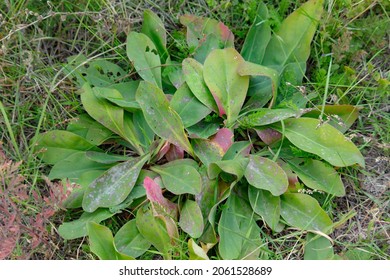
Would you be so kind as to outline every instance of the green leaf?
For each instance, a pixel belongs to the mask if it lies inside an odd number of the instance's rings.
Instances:
[[[287,68],[288,68],[294,72],[295,80],[289,82],[295,85],[300,84],[305,73],[306,69],[306,62],[310,54],[310,44],[314,35],[323,10],[323,0],[310,0],[296,10],[283,21],[278,31],[274,33],[266,49],[262,65],[273,68],[281,73]]]
[[[282,218],[286,221],[286,223],[294,227],[296,227],[302,230],[308,230],[319,231],[327,234],[331,232],[332,222],[326,213],[321,207],[317,201],[317,200],[310,196],[305,194],[295,193],[288,193],[281,195],[281,214]]]
[[[333,247],[330,241],[326,238],[322,236],[311,233],[308,233],[308,234],[306,238],[306,242],[304,248],[304,259],[307,260],[332,260],[334,257],[334,252]]]
[[[104,126],[122,137],[132,145],[139,154],[143,154],[143,150],[140,146],[139,141],[133,133],[133,132],[124,129],[124,113],[123,109],[119,107],[112,104],[106,100],[97,98],[94,92],[105,91],[108,89],[100,88],[96,87],[92,89],[88,84],[84,84],[81,95],[81,100],[85,110],[89,113],[88,114]]]
[[[259,255],[261,245],[260,234],[259,236],[260,230],[253,218],[252,210],[246,202],[233,193],[229,197],[222,211],[222,214],[218,226],[218,231],[220,236],[219,249],[219,253],[224,260],[243,259],[257,259]]]
[[[81,208],[82,206],[82,202],[85,191],[91,182],[104,173],[104,170],[90,170],[92,171],[87,171],[81,174],[79,178],[77,180],[77,184],[80,185],[80,188],[73,189],[71,193],[62,204],[63,207],[68,208]]]
[[[288,186],[288,179],[286,174],[282,168],[278,164],[271,160],[255,155],[251,155],[249,158],[249,162],[245,171],[245,177],[250,185],[256,188],[270,191],[274,196],[278,196],[282,194],[287,190]]]
[[[117,65],[113,63],[106,60],[102,59],[91,60],[83,55],[78,55],[76,56],[71,56],[67,58],[68,64],[64,66],[64,73],[70,76],[73,80],[77,81],[77,83],[81,88],[86,82],[92,86],[106,87],[120,80],[124,79],[127,73],[123,69]]]
[[[114,88],[105,88],[95,87],[94,93],[96,97],[100,99],[104,99],[130,112],[134,112],[138,109],[140,108],[138,104],[135,100],[126,100],[118,90]]]
[[[359,108],[351,105],[325,105],[324,112],[323,121],[328,115],[330,118],[329,124],[333,126],[341,132],[344,133],[348,130],[357,119],[359,115]],[[322,106],[318,106],[317,108],[312,110],[304,115],[304,117],[317,118],[321,115]]]
[[[170,92],[172,87],[172,91],[181,87],[185,82],[185,77],[184,77],[181,63],[180,63],[176,61],[172,61],[169,57],[168,59],[165,63],[164,68],[162,74],[163,82],[163,86],[165,90],[165,87],[167,92]]]
[[[252,147],[252,145],[250,141],[239,141],[233,143],[224,155],[222,159],[223,160],[232,160],[241,157],[245,157],[249,156],[250,151]]]
[[[100,152],[91,151],[87,151],[86,153],[86,157],[96,162],[101,163],[108,164],[115,163],[119,161],[125,161],[129,160],[129,157],[128,156],[124,156],[109,154],[104,153]]]
[[[87,224],[90,222],[100,223],[102,221],[112,217],[115,213],[110,212],[108,209],[98,209],[91,213],[85,212],[81,215],[79,219],[70,222],[66,222],[59,226],[58,231],[61,237],[65,239],[74,239],[82,237],[87,235]]]
[[[267,6],[261,1],[258,6],[257,11],[256,17],[253,23],[246,36],[241,52],[242,57],[246,60],[258,64],[262,63],[266,48],[268,44],[271,37],[271,30],[268,18],[269,18]]]
[[[209,260],[209,259],[206,252],[198,245],[196,244],[194,240],[190,238],[188,242],[189,258],[191,260]]]
[[[210,114],[211,110],[201,103],[193,94],[185,82],[176,92],[173,97],[170,103],[171,107],[178,113],[183,123],[184,127],[189,127],[196,124]]]
[[[140,104],[146,120],[151,129],[159,136],[173,144],[182,148],[191,155],[193,155],[193,150],[184,131],[184,126],[178,114],[171,108],[167,99],[162,90],[150,83],[146,82],[141,82],[136,95],[136,101]]]
[[[240,180],[244,175],[246,168],[248,164],[249,160],[248,158],[239,157],[231,160],[223,160],[211,163],[209,166],[208,172],[210,179],[214,179],[218,176],[221,171],[225,172],[229,174],[235,175],[237,178],[236,180]]]
[[[77,182],[80,177],[86,172],[95,170],[98,171],[105,170],[111,167],[111,165],[99,163],[95,161],[91,160],[86,156],[86,152],[76,152],[68,157],[56,163],[52,168],[48,176],[50,180],[67,178],[73,182]]]
[[[113,135],[112,131],[111,131],[90,117],[86,114],[82,114],[77,117],[74,121],[70,122],[67,128],[67,131],[74,133],[80,136],[86,140],[93,145],[97,146],[101,144],[108,139]]]
[[[49,164],[55,164],[78,152],[91,150],[96,151],[101,151],[100,149],[83,138],[78,135],[71,132],[59,130],[53,130],[39,135],[36,140],[36,145],[33,150],[39,151],[38,155],[40,156],[42,160]]]
[[[257,110],[246,115],[239,120],[240,124],[243,128],[252,128],[266,125],[278,122],[285,119],[293,117],[297,117],[301,115],[303,111],[299,111],[288,109],[274,109],[262,108]]]
[[[154,13],[150,10],[145,10],[143,16],[143,22],[141,32],[149,37],[155,45],[161,59],[162,64],[163,62],[164,64],[169,55],[166,48],[167,39],[166,38],[166,31],[163,23],[159,17]]]
[[[274,196],[268,191],[259,189],[249,186],[248,191],[248,195],[251,206],[254,212],[261,216],[267,224],[272,230],[277,231],[280,218],[280,208],[281,210],[280,201],[280,196]]]
[[[319,120],[308,118],[301,118],[297,119],[291,119],[285,120],[284,131],[280,125],[272,125],[275,129],[284,134],[286,138],[296,146],[304,151],[315,154],[327,161],[334,166],[343,167],[352,165],[356,163],[364,167],[364,159],[358,148],[340,132],[329,124],[321,124]]]
[[[214,98],[218,107],[219,113],[220,116],[227,115],[227,126],[231,126],[238,116],[246,96],[249,84],[249,76],[240,76],[237,72],[240,65],[244,60],[236,50],[232,48],[220,50],[219,49],[212,51],[204,63],[204,79]]]
[[[288,161],[288,162],[292,169],[298,176],[301,181],[308,187],[312,189],[324,191],[324,192],[335,195],[340,197],[345,195],[345,189],[342,181],[340,176],[334,168],[320,161],[311,159],[301,160],[297,159]]]
[[[192,167],[197,170],[198,170],[199,167],[197,162],[194,160],[189,158],[185,158],[183,159],[178,159],[171,161],[168,162],[163,165],[165,167],[179,167],[185,165]]]
[[[151,210],[149,209],[140,208],[137,212],[136,219],[136,224],[139,231],[144,238],[148,241],[160,252],[165,256],[168,256],[170,251],[172,247],[170,235],[169,234],[165,223],[161,216],[154,216]]]
[[[108,207],[116,205],[124,201],[131,191],[136,182],[142,167],[149,158],[146,154],[145,156],[136,158],[130,160],[116,165],[108,170],[103,174],[92,182],[86,190],[84,195],[83,204],[83,209],[88,212],[92,212],[101,207]]]
[[[118,251],[131,257],[136,258],[144,254],[148,250],[151,245],[151,243],[144,238],[140,233],[136,225],[136,220],[134,219],[128,222],[119,229],[114,238],[114,243]]]
[[[161,77],[161,62],[156,47],[150,38],[144,34],[135,32],[129,32],[127,39],[127,43],[126,47],[127,55],[137,71],[143,80],[151,83],[160,88],[162,88]]]
[[[195,195],[195,199],[199,206],[201,210],[203,217],[203,218],[205,222],[208,218],[209,213],[212,208],[217,202],[218,185],[218,181],[210,179],[207,174],[207,169],[203,166],[204,167],[200,169],[200,173],[202,181],[202,186],[201,191],[199,194]]]
[[[136,184],[132,190],[125,200],[121,203],[117,205],[110,207],[109,208],[110,212],[115,213],[119,212],[122,210],[130,207],[134,205],[132,204],[135,203],[136,205],[136,200],[139,198],[145,197],[146,193],[145,188],[141,185],[137,185],[137,182]]]
[[[271,81],[268,77],[260,76],[251,76],[247,96],[250,98],[246,101],[241,111],[242,112],[246,112],[258,109],[263,107],[271,100],[273,96],[275,96]]]
[[[148,150],[155,139],[155,134],[148,124],[141,110],[137,111],[138,112],[133,113],[133,117],[132,122],[128,121],[128,119],[126,119],[128,124],[132,123],[132,128],[137,136],[139,140],[141,145],[144,149],[144,150]]]
[[[198,238],[202,235],[204,227],[204,224],[201,210],[196,202],[192,200],[187,200],[184,204],[183,208],[181,210],[180,214],[179,225],[183,231],[187,233],[193,238]]]
[[[220,127],[219,123],[213,122],[207,122],[203,120],[193,126],[189,127],[186,128],[190,138],[208,139],[212,135],[216,134]]]
[[[218,113],[218,108],[212,95],[204,80],[203,75],[203,65],[195,60],[191,58],[187,58],[183,60],[182,64],[184,76],[186,82],[191,91],[199,101],[205,105],[211,110]]]
[[[211,163],[216,162],[221,160],[224,155],[233,143],[233,135],[232,131],[226,128],[223,128],[218,130],[218,131],[212,138],[208,139],[196,139],[193,141],[195,154],[207,168]]]
[[[248,62],[244,61],[238,68],[238,74],[242,76],[260,77],[264,77],[270,80],[273,99],[270,106],[271,108],[277,96],[278,84],[278,80],[279,76],[277,71],[271,68],[265,67],[261,65]],[[256,98],[258,98],[260,94],[256,93]]]
[[[163,165],[161,166],[155,166],[151,167],[151,170],[157,173],[161,176],[164,186],[171,192],[177,195],[186,193],[193,194],[198,194],[201,190],[201,178],[199,172],[193,167],[188,165],[174,166],[169,166]]]
[[[219,22],[215,19],[205,18],[187,14],[180,17],[180,22],[187,27],[187,42],[190,49],[194,51],[194,58],[202,64],[211,51],[215,49],[221,49],[225,48],[234,47],[234,36],[232,32],[221,22]]]
[[[110,229],[102,225],[92,222],[87,223],[87,229],[89,238],[90,246],[91,251],[95,254],[102,260],[132,260],[135,258],[130,257],[118,252],[115,247],[114,243],[114,239],[110,230]]]
[[[111,89],[114,89],[120,92],[121,95],[124,100],[130,102],[135,101],[135,97],[136,91],[139,85],[140,81],[138,80],[131,80],[133,81],[125,82],[117,82],[108,86],[107,87]]]

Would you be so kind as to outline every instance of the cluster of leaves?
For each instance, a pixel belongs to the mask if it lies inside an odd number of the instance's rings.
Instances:
[[[81,86],[81,102],[86,112],[69,124],[66,130],[56,130],[41,134],[36,140],[36,148],[42,160],[53,165],[49,175],[50,179],[66,179],[81,186],[63,203],[66,208],[82,208],[83,214],[76,220],[65,223],[59,227],[59,232],[66,240],[88,236],[92,252],[102,259],[131,259],[139,257],[149,251],[160,254],[166,259],[173,259],[174,248],[186,239],[190,259],[206,259],[216,256],[223,259],[250,259],[267,258],[268,246],[262,241],[263,228],[280,233],[286,226],[313,233],[308,236],[307,259],[325,250],[319,257],[333,258],[334,254],[327,236],[333,229],[333,222],[311,193],[321,193],[322,198],[345,195],[344,186],[335,168],[354,165],[365,165],[358,148],[342,134],[357,119],[357,108],[348,105],[305,108],[308,98],[300,90],[312,39],[322,12],[323,1],[310,0],[285,19],[276,32],[271,30],[267,8],[264,3],[259,4],[256,19],[249,31],[240,54],[234,47],[234,35],[222,22],[186,14],[179,19],[187,28],[186,40],[192,55],[182,61],[173,61],[166,46],[166,32],[160,19],[150,11],[145,11],[141,32],[129,32],[127,40],[127,54],[141,80],[129,80],[127,73],[117,65],[105,60],[88,61],[84,56],[71,57],[64,70]],[[128,212],[129,221],[113,236],[111,230],[99,223],[123,212]]]

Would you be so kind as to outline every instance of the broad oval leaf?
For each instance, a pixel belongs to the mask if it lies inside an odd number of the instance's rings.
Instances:
[[[161,75],[161,63],[159,55],[154,44],[150,38],[146,35],[142,33],[130,32],[127,38],[127,43],[126,47],[127,55],[137,71],[137,73],[141,76],[143,80],[151,83],[160,88],[162,88]]]
[[[188,242],[189,258],[191,260],[209,260],[207,254],[203,248],[196,244],[194,240],[190,238]]]
[[[155,45],[161,59],[161,63],[165,63],[169,55],[165,45],[167,44],[166,31],[164,25],[160,18],[154,13],[150,10],[145,10],[143,16],[143,22],[141,32],[149,37]]]
[[[211,110],[218,113],[218,108],[216,103],[211,93],[204,80],[203,75],[203,65],[197,61],[191,58],[187,58],[183,60],[182,64],[184,76],[186,82],[191,91],[199,101],[205,105]]]
[[[205,18],[187,14],[180,17],[180,22],[187,27],[187,41],[188,45],[193,52],[195,59],[201,63],[203,63],[206,58],[212,50],[226,48],[230,47],[234,47],[234,36],[232,32],[223,23],[211,18]]]
[[[220,236],[219,249],[220,255],[224,260],[243,259],[257,259],[259,255],[260,249],[262,243],[259,235],[260,230],[253,218],[252,210],[245,200],[232,193],[229,197],[222,211],[221,217],[218,226],[218,232]]]
[[[274,196],[278,196],[282,194],[287,191],[288,185],[288,179],[286,174],[282,168],[278,164],[271,160],[263,157],[257,156],[250,156],[248,164],[245,171],[245,177],[250,185],[256,188],[270,191]]]
[[[204,120],[200,121],[200,122],[193,126],[186,128],[190,138],[195,139],[207,139],[218,131],[220,127],[219,123],[215,122],[207,122]]]
[[[87,230],[89,238],[90,246],[91,251],[98,256],[100,260],[134,260],[134,258],[118,252],[115,247],[114,243],[114,239],[112,233],[110,229],[102,225],[92,222],[87,223]]]
[[[249,160],[248,158],[240,157],[234,159],[230,160],[223,160],[215,162],[214,162],[209,165],[208,172],[210,179],[214,179],[218,176],[221,171],[237,176],[236,180],[240,180],[244,175],[246,168],[248,164]]]
[[[236,50],[231,48],[221,50],[217,49],[211,52],[204,64],[204,79],[214,98],[218,107],[220,117],[221,116],[226,115],[227,119],[227,124],[228,128],[237,118],[246,97],[249,84],[249,76],[240,76],[237,72],[240,65],[244,60]]]
[[[198,194],[201,190],[202,181],[199,172],[193,167],[189,165],[173,166],[168,166],[163,165],[161,166],[157,166],[151,167],[151,171],[152,170],[160,175],[164,184],[165,188],[176,195],[181,194],[189,193],[190,194]]]
[[[118,251],[131,257],[136,258],[142,255],[148,250],[151,245],[151,243],[144,238],[140,233],[136,225],[136,220],[134,219],[122,226],[116,234],[114,238],[114,243]]]
[[[80,114],[74,121],[70,122],[67,128],[67,131],[74,133],[82,137],[90,143],[97,146],[101,144],[112,136],[114,133],[93,119],[87,114]]]
[[[164,211],[165,212],[174,217],[176,216],[177,208],[177,204],[173,203],[167,199],[163,196],[161,188],[159,184],[151,178],[147,176],[144,180],[143,185],[146,191],[146,194],[149,201],[153,203],[156,203],[162,207]]]
[[[175,93],[170,103],[171,107],[178,113],[182,121],[185,128],[189,127],[196,124],[210,114],[211,110],[201,103],[193,94],[185,82]]]
[[[269,18],[267,6],[262,1],[258,5],[256,17],[246,36],[245,41],[242,47],[241,54],[246,61],[249,61],[257,64],[261,64],[265,53],[265,50],[268,44],[271,37],[271,31],[270,24],[268,18]]]
[[[91,143],[78,135],[68,131],[54,130],[41,134],[36,138],[34,150],[39,152],[38,154],[42,160],[49,164],[55,164],[65,159],[71,155],[78,152],[91,150],[94,151],[102,151]]]
[[[282,23],[278,31],[274,33],[266,49],[262,65],[273,68],[280,73],[287,67],[295,73],[294,77],[295,81],[289,81],[293,84],[300,84],[306,69],[306,61],[310,54],[310,44],[314,35],[318,23],[321,17],[322,12],[323,0],[310,0],[304,4],[285,19]]]
[[[154,216],[152,210],[148,209],[141,208],[137,211],[136,218],[136,224],[139,231],[144,238],[148,241],[160,252],[165,256],[168,256],[169,252],[172,248],[171,239],[168,230],[164,221],[161,216]]]
[[[208,177],[206,169],[204,165],[200,170],[200,173],[202,181],[202,186],[201,191],[199,194],[195,195],[195,199],[199,206],[201,210],[203,217],[204,221],[206,221],[211,210],[213,206],[217,203],[218,195],[218,180],[213,180]]]
[[[233,143],[229,148],[224,155],[222,159],[225,160],[232,160],[239,157],[245,157],[249,156],[250,150],[251,152],[252,145],[250,141],[239,141],[237,142],[233,142]]]
[[[252,128],[256,127],[263,126],[274,123],[293,117],[299,117],[303,111],[298,111],[290,109],[274,109],[262,108],[252,112],[251,112],[246,115],[239,120],[241,126],[245,128]]]
[[[304,260],[331,260],[335,257],[333,247],[330,241],[330,240],[323,236],[317,235],[312,233],[308,233],[306,240],[306,242],[304,248]]]
[[[281,215],[286,222],[290,225],[298,228],[302,230],[306,230],[319,231],[327,234],[331,232],[332,228],[332,222],[324,210],[322,209],[317,200],[310,196],[305,194],[295,193],[288,193],[281,195]]]
[[[86,157],[96,162],[107,164],[115,163],[121,161],[125,161],[129,160],[129,157],[127,156],[122,156],[118,155],[110,154],[99,152],[91,151],[87,151],[86,153]]]
[[[92,182],[86,190],[84,194],[83,203],[82,205],[84,210],[91,213],[100,207],[109,207],[114,206],[124,201],[131,191],[136,182],[142,167],[150,157],[146,155],[116,165],[108,170],[103,174]]]
[[[197,139],[193,140],[195,153],[207,168],[211,162],[220,161],[225,154],[233,143],[233,138],[234,136],[232,131],[226,128],[223,128],[218,130],[218,131],[214,136],[209,139]]]
[[[202,235],[204,227],[204,224],[201,210],[196,202],[192,200],[187,200],[184,204],[183,208],[181,209],[180,214],[179,225],[182,230],[187,233],[193,238],[198,238]]]
[[[72,182],[78,182],[80,177],[86,172],[93,171],[102,171],[106,170],[113,165],[100,163],[90,159],[86,156],[86,152],[76,152],[68,157],[56,163],[52,168],[48,176],[49,180],[57,179],[61,179],[68,178]]]
[[[251,206],[255,213],[261,216],[270,228],[275,231],[278,231],[278,226],[280,219],[280,208],[281,210],[280,201],[280,196],[274,196],[268,191],[259,189],[249,186],[248,191],[248,196]]]
[[[93,86],[106,87],[111,85],[119,80],[124,79],[127,74],[121,67],[105,59],[100,59],[92,60],[80,54],[76,56],[72,56],[67,58],[68,64],[64,66],[64,73],[69,76],[76,80],[78,85],[81,87],[86,83],[87,83]]]
[[[193,155],[192,147],[185,133],[183,124],[179,116],[171,107],[167,99],[162,90],[150,83],[146,82],[141,82],[137,91],[136,98],[137,101],[140,105],[146,120],[151,129],[159,136],[173,144],[182,148],[190,154]]]
[[[256,77],[264,77],[270,80],[272,93],[273,98],[269,107],[272,107],[274,102],[275,102],[277,96],[278,86],[278,80],[279,76],[277,71],[271,68],[266,67],[261,65],[245,61],[238,67],[238,71],[239,75],[244,76],[251,76],[252,80],[251,81],[251,87],[253,87],[253,83],[257,81],[259,79]],[[255,98],[262,97],[257,91]],[[248,95],[250,94],[248,91]]]
[[[341,197],[345,195],[345,189],[342,181],[340,176],[334,168],[320,161],[311,159],[301,160],[292,160],[288,161],[288,162],[292,169],[298,176],[306,186],[312,189],[320,190],[333,195]]]
[[[104,173],[104,170],[90,170],[92,171],[87,171],[82,173],[79,178],[78,177],[77,183],[80,187],[72,190],[71,194],[70,194],[62,204],[63,207],[72,209],[73,208],[81,208],[82,206],[82,202],[85,190],[93,180],[94,180],[102,174]]]
[[[347,131],[357,119],[359,115],[359,108],[351,105],[326,105],[323,111],[324,113],[323,117],[330,116],[329,124],[333,126],[343,133]],[[321,115],[322,110],[323,106],[318,106],[317,108],[312,110],[304,115],[304,117],[317,118]]]
[[[130,130],[125,128],[124,121],[124,117],[125,117],[123,108],[119,107],[104,99],[98,98],[99,93],[95,94],[97,92],[102,91],[104,92],[110,89],[96,87],[92,88],[87,83],[82,87],[81,100],[84,108],[90,116],[107,128],[119,135],[129,142],[139,154],[143,154],[143,151],[140,145],[139,141],[134,132]]]
[[[274,125],[273,127],[280,132],[284,134],[286,138],[296,146],[304,151],[316,154],[333,165],[340,167],[349,166],[357,163],[363,167],[365,165],[363,157],[358,148],[337,129],[326,123],[321,124],[319,120],[308,118],[301,118],[297,119],[291,119],[285,120],[284,131],[280,125]]]
[[[87,235],[87,224],[90,222],[100,223],[102,221],[112,217],[115,213],[110,212],[108,209],[98,209],[91,213],[85,212],[81,215],[79,219],[70,222],[66,222],[59,226],[58,231],[61,237],[65,239],[74,239],[82,237]]]

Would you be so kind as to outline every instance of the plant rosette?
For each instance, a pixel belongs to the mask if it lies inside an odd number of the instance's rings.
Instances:
[[[63,71],[79,85],[81,102],[85,111],[64,130],[56,130],[41,134],[34,140],[40,158],[52,166],[49,176],[50,180],[68,180],[77,185],[63,205],[70,209],[82,209],[83,213],[78,219],[63,223],[58,230],[63,239],[72,239],[88,236],[91,251],[101,259],[134,259],[148,252],[159,254],[166,259],[173,259],[178,246],[188,243],[188,259],[207,259],[211,257],[225,259],[267,259],[270,251],[263,235],[277,233],[286,228],[309,234],[304,258],[335,258],[329,240],[335,224],[321,205],[325,199],[346,194],[337,168],[348,166],[364,166],[364,160],[358,148],[342,134],[357,119],[357,109],[351,105],[306,107],[310,96],[299,91],[305,71],[311,43],[321,16],[323,1],[311,0],[304,4],[285,19],[278,30],[271,30],[267,6],[260,2],[255,21],[250,29],[240,53],[234,47],[234,36],[227,26],[215,20],[189,15],[181,16],[180,21],[187,29],[186,39],[190,56],[180,61],[172,60],[167,44],[167,35],[162,21],[150,10],[145,11],[141,32],[129,32],[127,39],[127,55],[140,79],[130,80],[127,72],[114,63],[101,59],[92,61],[81,55],[69,59]],[[109,228],[99,223],[118,215],[128,220],[114,235]],[[323,117],[331,114],[339,116],[343,123],[323,121]],[[313,254],[324,246],[329,250],[323,254]]]

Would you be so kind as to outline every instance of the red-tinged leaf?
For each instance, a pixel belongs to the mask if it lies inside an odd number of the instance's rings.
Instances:
[[[194,142],[194,150],[196,154],[203,163],[207,166],[211,163],[221,160],[224,155],[229,148],[233,143],[233,133],[229,129],[221,128],[210,140],[196,139]]]
[[[282,134],[275,130],[270,128],[265,128],[267,129],[257,129],[255,130],[258,135],[263,142],[268,145],[270,145],[278,141],[282,138]]]
[[[211,142],[215,143],[217,145],[222,149],[225,154],[227,151],[233,143],[233,137],[234,135],[231,130],[230,130],[226,128],[221,128],[217,133],[211,140]]]
[[[223,23],[218,21],[214,19],[204,18],[192,15],[184,15],[180,17],[180,22],[187,27],[187,43],[191,50],[194,50],[194,56],[197,61],[203,63],[207,56],[212,50],[217,49],[221,49],[225,48],[234,47],[234,36],[232,32]]]
[[[299,183],[298,176],[296,175],[288,164],[282,161],[277,161],[277,162],[282,169],[283,169],[287,176],[289,185],[289,189],[290,191],[294,191],[298,190],[295,188],[297,188],[296,184]]]
[[[163,144],[163,145],[160,150],[157,154],[157,160],[159,160],[164,157],[167,153],[169,151],[170,147],[171,144],[167,141]]]
[[[246,97],[249,84],[249,76],[241,76],[238,74],[238,70],[243,61],[244,61],[240,54],[233,48],[227,48],[222,50],[218,49],[213,50],[207,57],[204,63],[203,72],[204,80],[215,100],[219,109],[219,115],[221,116],[226,115],[227,120],[225,125],[229,126],[232,125],[238,116]]]
[[[181,148],[175,145],[171,144],[169,149],[165,156],[168,161],[173,161],[179,159],[183,159],[184,157],[184,150]]]
[[[153,179],[149,177],[145,177],[144,182],[144,186],[146,190],[146,194],[149,201],[157,203],[157,204],[162,206],[168,213],[175,213],[177,210],[177,206],[163,196],[162,191],[160,187]]]

